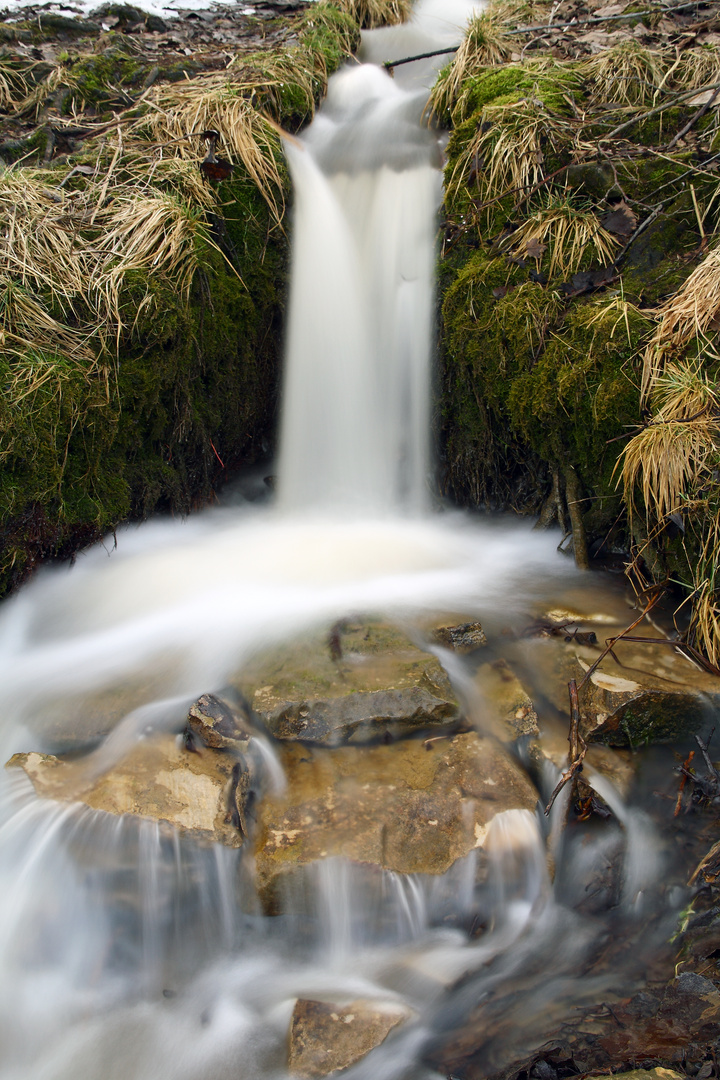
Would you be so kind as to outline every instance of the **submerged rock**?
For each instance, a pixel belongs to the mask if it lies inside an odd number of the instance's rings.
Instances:
[[[538,794],[524,772],[496,742],[471,732],[424,739],[407,739],[389,746],[321,748],[289,743],[282,749],[288,787],[282,796],[266,797],[259,809],[256,858],[257,887],[267,911],[282,909],[282,890],[298,869],[330,856],[340,856],[402,873],[442,874],[460,858],[484,844],[491,819],[507,809],[535,809]]]
[[[294,1075],[305,1078],[323,1077],[348,1067],[360,1060],[375,1047],[381,1044],[392,1030],[411,1016],[410,1010],[400,1004],[359,1000],[345,1006],[300,998],[296,1003],[291,1022],[289,1042],[289,1069]]]

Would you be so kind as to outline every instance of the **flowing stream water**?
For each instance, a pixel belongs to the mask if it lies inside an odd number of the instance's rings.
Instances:
[[[190,701],[225,682],[255,651],[359,610],[406,619],[435,610],[510,616],[576,582],[577,574],[555,550],[556,539],[531,532],[529,523],[485,521],[431,509],[429,432],[436,216],[441,194],[440,142],[422,120],[428,72],[399,69],[395,82],[374,64],[353,65],[333,77],[326,102],[309,131],[286,146],[296,192],[292,278],[277,501],[272,507],[224,509],[179,522],[160,521],[122,532],[116,544],[84,553],[74,567],[45,570],[4,606],[0,620],[0,673],[3,753],[51,750],[92,741],[94,709],[115,712],[110,734],[86,761],[98,775],[153,729],[178,730]],[[644,814],[627,810],[606,781],[604,795],[620,821],[592,847],[557,846],[554,885],[547,874],[546,843],[553,827],[524,810],[494,818],[486,844],[487,870],[479,880],[473,853],[441,877],[374,872],[344,860],[328,859],[307,870],[303,909],[263,917],[255,897],[251,867],[240,851],[195,846],[153,823],[36,798],[26,777],[14,769],[3,776],[0,833],[0,1080],[254,1080],[286,1076],[286,1034],[295,998],[369,999],[411,1008],[414,1018],[348,1074],[355,1078],[431,1077],[431,1047],[480,1001],[489,1001],[485,1064],[498,1067],[509,1039],[519,1052],[573,1001],[594,1000],[618,978],[616,964],[579,978],[601,946],[630,932],[661,933],[674,898],[648,903],[647,890],[660,872],[656,840]],[[365,53],[404,55],[456,41],[470,5],[420,1],[413,25],[366,36]],[[578,895],[618,850],[625,889],[609,918],[577,913]],[[480,937],[467,932],[478,913],[486,930]],[[521,973],[523,992],[507,997]]]

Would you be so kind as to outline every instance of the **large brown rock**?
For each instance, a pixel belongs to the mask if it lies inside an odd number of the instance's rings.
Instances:
[[[670,742],[701,729],[708,716],[708,698],[689,687],[672,686],[644,672],[616,668],[610,672],[608,662],[604,662],[589,677],[580,690],[581,733],[586,740],[598,741],[610,746],[634,748],[651,743]],[[578,657],[577,681],[579,685],[591,666]]]
[[[476,683],[480,696],[480,707],[491,712],[490,719],[505,739],[514,739],[524,736],[538,737],[539,733],[537,713],[529,694],[505,660],[500,659],[480,665],[476,675]],[[488,718],[479,717],[479,726],[483,726]]]
[[[391,1030],[411,1016],[409,1009],[399,1004],[360,1000],[344,1006],[314,1000],[298,999],[291,1020],[289,1044],[289,1069],[292,1074],[304,1078],[320,1078],[349,1067],[383,1042]]]
[[[256,861],[257,884],[267,911],[282,908],[282,888],[296,870],[328,856],[340,856],[403,873],[442,874],[458,859],[484,844],[490,821],[502,811],[518,808],[534,810],[538,794],[524,772],[496,742],[471,732],[424,739],[408,739],[389,745],[327,749],[288,743],[283,748],[283,761],[288,781],[284,795],[264,798],[258,817]]]
[[[219,842],[230,847],[239,847],[243,842],[242,770],[239,762],[229,755],[209,750],[199,753],[188,753],[172,735],[157,735],[136,745],[128,755],[99,779],[89,783],[83,762],[34,753],[16,754],[8,763],[8,767],[21,767],[32,782],[38,795],[61,801],[81,801],[89,807],[117,815],[129,814],[174,826],[181,832],[203,842]]]

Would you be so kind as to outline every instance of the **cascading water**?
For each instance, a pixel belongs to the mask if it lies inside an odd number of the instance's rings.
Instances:
[[[279,469],[279,502],[290,509],[339,506],[362,512],[422,511],[427,505],[430,352],[433,290],[434,220],[440,197],[439,150],[436,137],[419,123],[427,95],[403,92],[379,69],[369,65],[343,72],[332,81],[324,108],[302,143],[288,142],[287,151],[294,181],[296,216],[288,338],[289,363],[286,375]]]
[[[474,523],[454,514],[429,515],[428,437],[435,215],[440,193],[438,140],[420,121],[425,97],[367,66],[342,71],[332,82],[326,105],[304,137],[287,145],[296,191],[293,273],[277,506],[266,511],[217,511],[184,523],[158,523],[119,536],[119,551],[96,550],[81,557],[74,569],[45,572],[5,606],[0,625],[0,675],[4,754],[104,742],[77,767],[95,778],[155,729],[177,728],[192,698],[224,682],[259,647],[358,610],[406,616],[431,609],[522,610],[536,592],[572,577],[551,542],[518,525]],[[510,811],[491,822],[482,867],[473,852],[441,877],[394,874],[331,858],[308,869],[278,917],[263,917],[254,890],[250,863],[237,851],[201,847],[156,824],[40,800],[17,771],[3,777],[0,825],[0,1080],[254,1080],[286,1077],[285,1039],[294,1000],[299,996],[363,998],[409,1008],[415,1019],[347,1075],[376,1080],[431,1076],[436,1039],[486,999],[502,1003],[503,1021],[520,1046],[549,1016],[611,984],[615,973],[575,979],[607,931],[602,921],[573,914],[580,864],[560,860],[554,890],[549,883],[542,830],[529,811]],[[634,848],[616,921],[631,920],[658,867]],[[391,47],[399,56],[432,44],[426,25],[438,20],[438,3],[427,2],[410,28],[391,32]],[[606,790],[618,818],[647,855],[654,843],[649,829]],[[488,1011],[487,1070],[502,1060],[497,1003]],[[482,703],[467,701],[470,714],[480,719]],[[365,44],[372,54],[382,39],[373,33]],[[619,825],[606,843],[622,846]],[[458,694],[467,690],[458,667]],[[581,864],[591,874],[594,855]]]

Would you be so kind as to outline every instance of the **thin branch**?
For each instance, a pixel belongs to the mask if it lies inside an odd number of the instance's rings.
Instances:
[[[680,103],[707,90],[714,90],[720,87],[720,81],[706,86],[684,92],[662,105],[635,116],[615,128],[607,135],[602,137],[601,141],[605,141],[614,138],[623,131],[654,116],[671,108],[675,105]]]
[[[582,689],[597,669],[601,662],[607,655],[612,653],[612,649],[618,641],[626,637],[645,617],[656,604],[665,591],[665,586],[659,586],[655,594],[636,620],[635,620],[623,631],[615,637],[606,639],[606,647],[594,663],[588,669],[580,683],[578,689]]]

